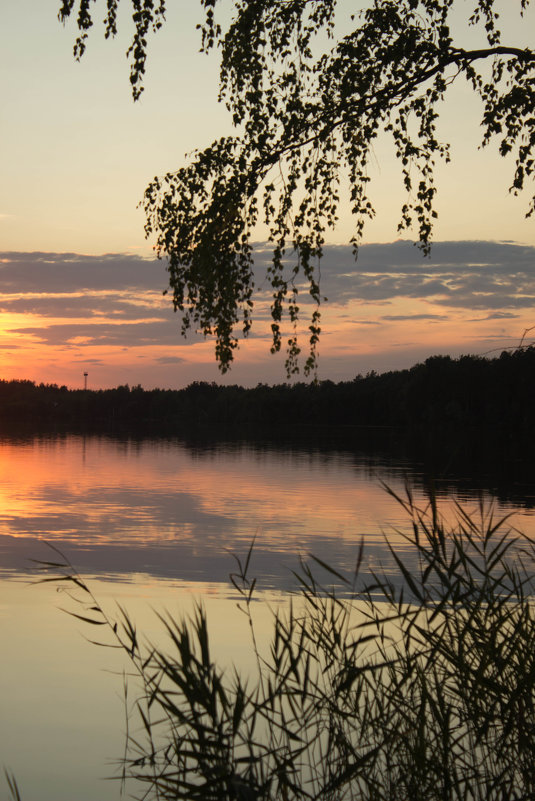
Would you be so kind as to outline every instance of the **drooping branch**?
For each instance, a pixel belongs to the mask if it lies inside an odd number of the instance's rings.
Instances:
[[[251,326],[255,290],[251,239],[259,218],[260,197],[274,255],[266,277],[272,291],[272,352],[281,349],[283,316],[287,316],[291,329],[287,346],[293,371],[297,352],[298,295],[304,283],[315,306],[310,315],[308,366],[313,369],[319,331],[320,286],[314,263],[321,255],[327,231],[336,225],[340,200],[338,185],[344,174],[349,182],[351,210],[355,217],[354,246],[362,239],[365,222],[376,213],[368,194],[368,161],[376,138],[382,130],[392,137],[407,197],[401,208],[400,231],[414,228],[424,253],[430,246],[436,213],[434,171],[437,158],[449,159],[449,144],[439,141],[437,119],[449,85],[462,75],[483,103],[482,144],[498,139],[500,155],[516,154],[512,191],[521,191],[535,170],[535,51],[502,43],[495,0],[473,0],[468,25],[480,29],[488,46],[472,49],[457,48],[451,11],[461,0],[374,0],[346,24],[346,34],[334,40],[334,15],[338,0],[234,0],[231,22],[224,31],[214,17],[218,0],[198,0],[205,16],[200,25],[202,51],[221,45],[220,99],[229,111],[237,133],[198,151],[188,165],[153,181],[145,193],[146,234],[156,237],[156,251],[167,259],[172,303],[181,314],[183,333],[192,325],[205,334],[214,336],[216,357],[222,370],[228,369],[238,342],[234,329],[239,325],[246,336]],[[129,51],[133,99],[141,95],[149,31],[157,31],[165,21],[163,0],[130,0],[135,33]],[[74,55],[82,56],[91,25],[91,0],[62,0],[59,17],[64,21],[76,10],[79,33]],[[117,29],[117,0],[106,0],[105,36],[113,36]],[[519,14],[526,10],[529,0],[517,0]],[[477,65],[491,63],[490,79]]]

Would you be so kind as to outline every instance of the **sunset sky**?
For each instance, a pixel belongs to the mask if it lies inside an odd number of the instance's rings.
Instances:
[[[270,357],[267,294],[261,298],[251,339],[240,348],[233,371],[221,378],[215,365],[212,343],[197,337],[181,339],[178,321],[162,291],[167,286],[165,265],[153,259],[152,242],[144,240],[142,211],[136,207],[148,182],[157,174],[182,166],[188,152],[232,131],[227,114],[217,103],[217,58],[198,54],[198,3],[170,3],[166,27],[151,41],[146,90],[140,102],[131,102],[125,53],[130,29],[125,17],[122,37],[106,43],[97,25],[81,64],[72,60],[74,25],[64,29],[57,21],[58,0],[1,0],[0,71],[2,85],[0,179],[0,378],[22,378],[81,387],[86,370],[91,388],[130,385],[181,387],[196,379],[247,384],[284,381],[283,357]],[[330,303],[324,305],[319,377],[351,380],[357,373],[408,366],[435,353],[484,353],[519,343],[524,331],[535,324],[535,222],[524,218],[530,196],[516,198],[508,193],[514,163],[500,158],[494,145],[479,151],[478,107],[465,84],[457,84],[447,102],[439,133],[452,144],[453,163],[437,169],[439,219],[431,258],[426,260],[410,242],[399,242],[396,227],[403,198],[399,171],[387,140],[377,142],[371,192],[379,213],[368,229],[357,265],[345,245],[352,233],[352,220],[344,210],[322,263],[322,288]],[[503,39],[518,47],[532,42],[534,10],[519,24],[516,9],[519,3],[506,0],[502,22]],[[259,245],[256,265],[260,283],[269,253]],[[349,1],[341,4],[341,23],[356,5]]]

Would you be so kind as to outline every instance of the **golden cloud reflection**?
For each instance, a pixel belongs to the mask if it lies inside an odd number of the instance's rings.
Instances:
[[[0,445],[0,564],[6,569],[20,569],[26,558],[47,558],[35,540],[47,540],[64,550],[76,564],[98,573],[145,574],[197,581],[226,581],[234,562],[228,553],[244,554],[255,536],[255,564],[270,586],[280,586],[275,578],[295,565],[296,556],[312,552],[336,565],[352,565],[360,538],[364,538],[369,566],[389,565],[384,537],[398,549],[408,548],[402,534],[409,530],[410,522],[398,503],[385,492],[380,482],[385,481],[396,491],[403,494],[406,465],[373,461],[348,453],[231,446],[193,449],[176,440],[120,441],[106,437],[40,438],[22,442],[3,440]],[[427,503],[422,491],[415,488],[415,498],[423,508]]]

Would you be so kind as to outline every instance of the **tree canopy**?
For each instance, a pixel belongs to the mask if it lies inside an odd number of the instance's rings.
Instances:
[[[482,102],[482,145],[496,140],[500,155],[513,154],[515,163],[510,190],[518,194],[533,175],[535,138],[535,52],[502,39],[497,0],[372,0],[353,15],[351,28],[338,36],[336,24],[337,0],[233,0],[231,22],[222,28],[217,15],[221,0],[199,0],[201,50],[220,49],[220,100],[229,109],[236,132],[194,153],[188,164],[153,180],[145,190],[146,235],[155,237],[157,255],[167,259],[173,307],[181,313],[183,334],[191,327],[215,338],[215,355],[223,372],[231,366],[240,328],[245,336],[251,328],[255,290],[252,237],[257,222],[266,223],[273,254],[267,277],[271,289],[272,353],[282,348],[284,318],[288,318],[291,332],[286,344],[288,373],[297,372],[300,349],[297,334],[301,297],[314,304],[308,320],[309,354],[305,361],[305,373],[314,368],[319,335],[321,291],[318,265],[328,230],[337,225],[341,178],[349,181],[351,210],[356,221],[352,241],[356,253],[367,220],[376,213],[368,194],[368,166],[376,137],[385,131],[393,140],[407,194],[400,213],[399,231],[416,226],[420,247],[428,253],[436,216],[434,170],[437,159],[449,160],[449,143],[438,140],[437,125],[442,103],[452,83],[464,79]],[[165,0],[123,0],[131,5],[134,33],[128,52],[133,99],[138,99],[143,91],[149,36],[165,23]],[[73,49],[76,59],[83,55],[93,21],[92,0],[63,0],[59,13],[61,22],[75,15],[79,33]],[[481,34],[481,46],[471,50],[459,45],[452,15],[459,6],[470,7],[466,23]],[[103,11],[105,37],[117,34],[118,0],[106,0]],[[511,0],[506,13],[523,15],[530,0]],[[528,217],[535,209],[534,197],[527,208]]]

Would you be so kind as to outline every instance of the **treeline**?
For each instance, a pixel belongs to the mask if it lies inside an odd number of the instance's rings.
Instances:
[[[313,384],[299,383],[270,386],[263,384],[247,389],[240,386],[220,386],[214,383],[196,382],[181,390],[145,389],[126,385],[107,390],[70,390],[64,386],[13,380],[0,380],[0,417],[4,428],[17,422],[35,428],[56,426],[77,430],[133,429],[148,426],[171,432],[194,427],[231,427],[267,429],[283,426],[377,426],[421,428],[452,427],[488,427],[530,432],[534,430],[535,388],[535,347],[504,352],[498,358],[433,356],[409,369],[356,376],[354,380],[335,383],[329,380]]]

